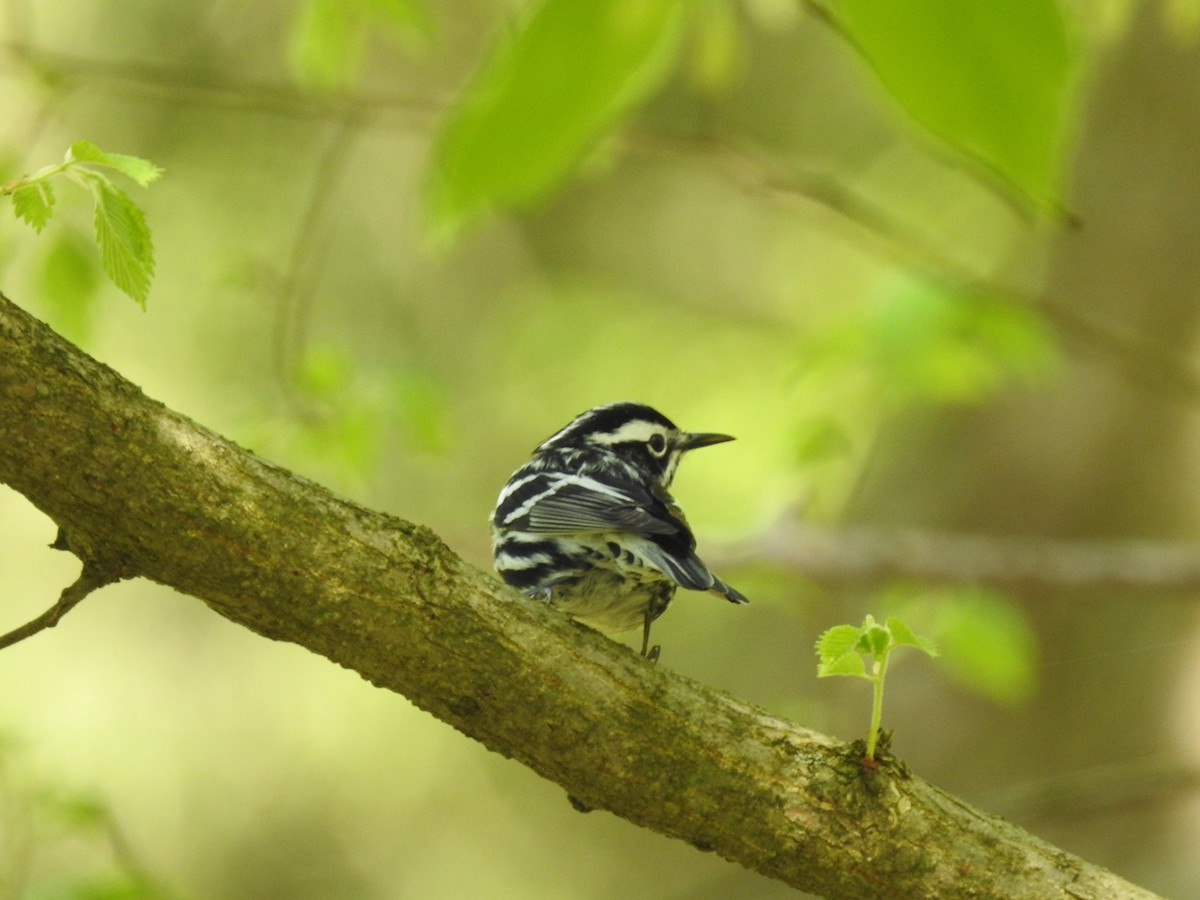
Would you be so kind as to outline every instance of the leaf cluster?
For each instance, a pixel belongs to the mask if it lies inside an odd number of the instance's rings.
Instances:
[[[818,677],[842,675],[872,679],[874,675],[868,674],[865,662],[866,657],[872,657],[876,666],[897,646],[914,646],[933,658],[939,655],[938,647],[931,639],[915,634],[907,624],[895,616],[888,617],[883,625],[878,623],[868,614],[861,626],[843,625],[834,626],[822,633],[818,639],[816,649],[819,660]]]
[[[843,625],[834,626],[820,635],[816,644],[819,677],[846,676],[862,678],[872,683],[874,690],[871,724],[866,744],[866,760],[873,761],[878,740],[882,714],[882,698],[889,656],[899,646],[913,646],[930,656],[938,656],[938,649],[932,640],[918,635],[902,620],[894,616],[888,617],[884,624],[877,623],[872,615],[867,615],[861,626]],[[867,664],[868,657],[871,662],[869,670]]]
[[[11,197],[15,215],[40,234],[53,216],[58,200],[53,180],[61,174],[90,193],[93,206],[93,225],[104,271],[117,287],[144,307],[154,270],[153,244],[143,211],[103,170],[116,171],[145,188],[161,176],[162,170],[146,160],[135,156],[105,152],[93,143],[81,140],[71,144],[62,163],[45,167],[32,174],[16,179],[0,188],[0,193]]]

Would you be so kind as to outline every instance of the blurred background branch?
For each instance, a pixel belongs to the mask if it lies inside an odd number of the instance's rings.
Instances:
[[[742,543],[717,546],[708,554],[726,566],[773,564],[795,575],[832,585],[865,587],[894,579],[986,585],[1016,592],[1117,592],[1123,595],[1194,598],[1200,590],[1200,548],[1185,542],[1117,540],[1058,540],[1047,538],[990,536],[864,526],[819,526],[789,514]]]

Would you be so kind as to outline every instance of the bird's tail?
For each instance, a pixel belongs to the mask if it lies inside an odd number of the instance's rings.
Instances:
[[[723,597],[732,603],[739,604],[744,604],[749,603],[749,599],[735,589],[725,583],[713,574],[713,583],[709,591]]]
[[[655,545],[651,544],[646,555],[650,561],[679,585],[686,589],[712,592],[736,604],[744,604],[749,602],[748,598],[722,581],[693,552],[685,555],[667,553]]]

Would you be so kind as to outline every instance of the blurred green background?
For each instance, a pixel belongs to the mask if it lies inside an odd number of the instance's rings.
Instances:
[[[1200,315],[1200,5],[1193,0],[1050,3],[1023,0],[959,18],[943,4],[833,3],[836,27],[811,4],[769,0],[533,5],[516,2],[7,2],[0,4],[0,89],[7,121],[0,175],[4,181],[56,161],[77,138],[155,161],[167,175],[148,190],[122,184],[148,214],[158,265],[145,312],[106,283],[97,264],[85,195],[62,183],[58,216],[39,237],[4,213],[0,223],[0,289],[157,398],[248,447],[364,503],[432,527],[469,561],[490,567],[486,520],[499,487],[535,444],[589,405],[626,398],[653,404],[686,428],[734,433],[739,441],[687,460],[674,489],[714,567],[754,601],[745,609],[684,593],[655,628],[663,665],[847,741],[865,733],[870,691],[862,683],[816,680],[813,641],[827,626],[898,611],[943,642],[943,661],[898,657],[884,708],[895,751],[919,774],[1149,888],[1174,897],[1200,892],[1200,674],[1195,591],[1181,586],[1056,589],[1053,577],[1005,592],[986,581],[894,581],[864,567],[817,580],[789,563],[789,522],[868,529],[883,540],[911,529],[1046,540],[1193,541],[1197,532],[1200,383],[1193,362]],[[576,814],[560,789],[300,647],[271,644],[162,587],[135,581],[103,589],[48,632],[0,652],[0,897],[787,897],[786,887],[602,813]],[[55,527],[16,493],[0,488],[0,632],[41,614],[78,572],[74,559],[48,549]],[[629,14],[620,52],[603,58],[591,15],[608,8]]]

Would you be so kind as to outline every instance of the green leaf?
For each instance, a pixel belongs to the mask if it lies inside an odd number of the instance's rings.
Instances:
[[[51,184],[43,179],[21,185],[14,190],[11,195],[14,212],[18,218],[30,225],[39,234],[50,219],[55,200],[55,195]]]
[[[450,233],[490,210],[528,205],[559,183],[597,142],[661,83],[675,58],[689,0],[546,0],[538,5],[514,35],[495,50],[443,127],[435,145],[427,195],[430,223],[438,230]]]
[[[150,233],[141,210],[129,197],[104,176],[92,171],[76,169],[70,173],[92,192],[94,203],[94,226],[101,253],[101,263],[106,273],[116,286],[144,307],[154,269],[153,247]]]
[[[839,625],[830,628],[821,634],[816,643],[816,651],[819,658],[822,663],[836,660],[854,651],[861,635],[861,629],[848,625]]]
[[[906,623],[897,617],[892,616],[887,619],[886,626],[891,635],[892,641],[895,645],[904,645],[916,647],[932,657],[938,656],[939,652],[934,641],[928,638],[915,634]]]
[[[891,648],[892,644],[891,636],[887,628],[874,622],[872,617],[868,616],[861,631],[861,636],[859,642],[859,647],[862,652],[869,653],[877,660],[882,659]]]
[[[162,169],[147,160],[135,156],[107,153],[92,143],[80,140],[71,145],[67,155],[67,161],[88,162],[112,168],[137,182],[140,186],[145,187],[162,176]]]
[[[980,161],[1044,209],[1056,209],[1070,113],[1076,53],[1060,8],[1051,0],[1006,0],[1002,2],[946,2],[942,0],[829,0],[835,17],[867,60],[887,90],[914,119],[940,139]]]
[[[852,652],[831,660],[821,662],[818,667],[818,677],[846,676],[870,679],[866,672],[864,661],[860,655]]]

